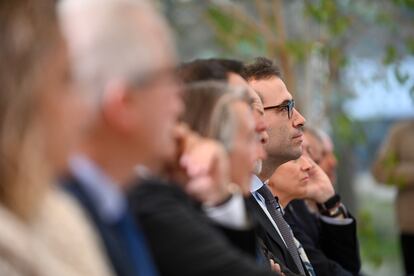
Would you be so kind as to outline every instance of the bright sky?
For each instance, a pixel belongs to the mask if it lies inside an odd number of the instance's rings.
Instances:
[[[358,119],[381,118],[395,118],[414,117],[414,99],[409,96],[409,89],[414,83],[414,58],[404,60],[400,67],[400,71],[403,75],[409,73],[410,77],[404,84],[400,84],[397,80],[394,73],[396,67],[389,67],[386,69],[380,69],[384,67],[380,62],[376,62],[371,60],[353,60],[345,77],[355,92],[356,97],[349,100],[345,103],[345,108],[352,117]]]

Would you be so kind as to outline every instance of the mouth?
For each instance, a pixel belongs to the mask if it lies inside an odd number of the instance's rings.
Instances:
[[[302,138],[303,137],[303,133],[299,133],[293,136],[292,135],[292,139]]]
[[[300,134],[294,135],[292,138],[292,140],[302,143],[303,141],[303,135],[301,132]]]

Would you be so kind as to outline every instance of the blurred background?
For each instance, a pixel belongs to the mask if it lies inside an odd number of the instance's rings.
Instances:
[[[196,58],[223,57],[236,58],[246,61],[261,55],[275,59],[282,69],[285,82],[298,103],[299,109],[306,117],[308,124],[326,130],[334,140],[336,155],[339,161],[337,189],[348,207],[357,216],[364,275],[403,275],[394,209],[395,187],[375,182],[370,172],[370,168],[378,150],[390,127],[395,122],[414,118],[414,0],[242,0],[234,1],[226,0],[216,1],[194,0],[157,0],[175,32],[181,61],[189,61]]]

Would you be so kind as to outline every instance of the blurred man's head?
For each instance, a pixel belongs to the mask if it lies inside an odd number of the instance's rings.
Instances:
[[[336,170],[338,163],[337,159],[335,155],[333,142],[332,141],[328,134],[327,134],[323,132],[321,134],[322,139],[323,151],[322,158],[319,164],[319,165],[325,172],[328,176],[333,184],[335,184],[337,179]]]
[[[268,178],[276,167],[288,161],[299,158],[302,152],[302,130],[305,120],[301,114],[294,108],[294,102],[281,77],[279,69],[269,60],[265,58],[257,58],[255,62],[245,67],[244,76],[248,81],[249,85],[260,95],[263,101],[265,113],[265,120],[268,125],[269,141],[266,146],[266,150],[268,158],[264,163],[264,167],[265,171],[263,177]]]
[[[210,59],[196,59],[192,61],[183,63],[179,66],[178,71],[179,78],[185,83],[191,83],[201,81],[207,81],[211,80],[218,81],[228,81],[229,73],[238,74],[240,75],[243,70],[243,63],[237,60],[225,59],[212,58]]]
[[[313,160],[317,164],[321,167],[321,168],[328,176],[331,182],[335,185],[336,179],[336,174],[337,160],[335,155],[332,141],[328,135],[324,132],[320,130],[316,130],[311,128],[305,128],[304,135],[305,133],[306,146],[306,150],[308,154]]]
[[[259,96],[248,84],[246,80],[241,76],[244,69],[244,65],[241,61],[230,59],[225,59],[216,58],[212,59],[198,59],[191,62],[183,63],[179,69],[179,75],[184,82],[189,83],[200,81],[213,80],[218,80],[227,82],[230,85],[236,87],[241,87],[247,90],[252,100],[252,106],[254,111],[255,125],[256,131],[258,135],[257,152],[258,159],[255,166],[254,173],[257,174],[261,173],[262,162],[266,157],[266,153],[263,147],[268,141],[267,125],[264,119],[264,112],[262,99]]]
[[[314,129],[307,126],[304,130],[304,150],[315,163],[319,165],[323,157],[323,142],[322,138],[318,132],[318,131]]]
[[[119,167],[115,173],[119,179],[124,177],[131,167],[139,163],[157,170],[174,152],[173,130],[182,108],[179,87],[174,77],[175,55],[172,38],[165,22],[150,4],[145,1],[119,0],[63,0],[60,6],[61,21],[68,41],[76,79],[80,89],[94,100],[96,107],[96,118],[85,144],[84,150],[98,162],[107,159],[107,155],[116,154],[112,159],[119,158],[112,165]]]
[[[220,82],[197,82],[186,87],[184,94],[184,99],[186,106],[186,111],[183,117],[183,121],[188,124],[190,128],[205,137],[216,139],[223,144],[229,155],[231,180],[240,186],[242,190],[245,194],[249,192],[249,186],[251,174],[257,155],[255,124],[250,105],[250,99],[246,90],[241,88],[234,88]]]

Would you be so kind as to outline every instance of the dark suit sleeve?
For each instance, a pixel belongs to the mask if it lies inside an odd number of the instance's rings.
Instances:
[[[198,210],[185,203],[185,198],[179,198],[172,188],[162,184],[148,183],[133,191],[131,195],[131,203],[137,219],[144,230],[157,265],[162,275],[209,275],[277,275],[270,271],[257,265],[253,258],[232,246],[222,233],[207,222],[205,217],[198,213]]]
[[[303,201],[291,202],[290,206],[286,209],[285,217],[292,229],[296,238],[300,241],[317,275],[358,275],[361,266],[360,262],[358,242],[356,232],[356,225],[355,218],[351,224],[342,225],[330,224],[321,219],[316,217],[308,211]]]
[[[346,270],[337,262],[327,257],[323,251],[315,245],[314,241],[302,231],[298,229],[293,225],[291,226],[296,238],[300,241],[317,275],[326,276],[332,275],[339,276],[350,276],[353,274]]]
[[[333,260],[341,264],[343,268],[351,272],[355,275],[359,273],[361,266],[359,251],[359,246],[357,237],[356,224],[355,218],[351,224],[343,225],[336,225],[327,223],[321,219],[318,219],[321,221],[320,244],[323,251],[329,259]]]

